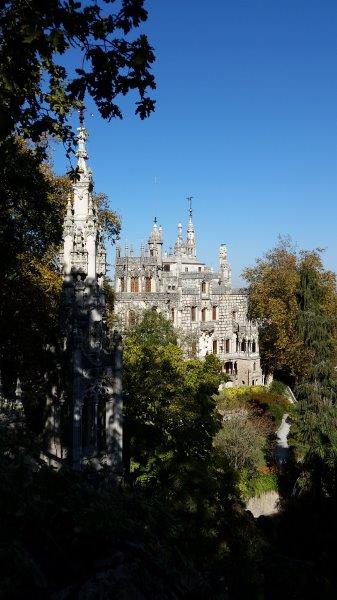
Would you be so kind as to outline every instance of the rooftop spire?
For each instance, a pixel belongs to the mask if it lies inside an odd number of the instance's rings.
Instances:
[[[88,158],[88,155],[86,147],[86,141],[88,137],[88,133],[85,127],[84,122],[84,106],[82,106],[79,111],[79,119],[80,125],[77,129],[78,133],[77,140],[77,148],[76,155],[78,160],[77,164],[80,174],[89,175],[89,170],[86,162]]]
[[[192,200],[193,198],[194,197],[190,196],[186,198],[189,203],[189,218],[187,230],[187,236],[186,249],[187,255],[188,255],[195,258],[196,257],[196,253],[195,232],[194,227],[192,219]]]
[[[187,196],[187,200],[189,204],[189,219],[192,223],[192,202],[193,196],[189,196],[188,198]]]

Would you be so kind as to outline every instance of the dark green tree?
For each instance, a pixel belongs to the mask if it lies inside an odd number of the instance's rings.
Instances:
[[[337,316],[332,312],[325,309],[330,302],[331,288],[331,274],[324,272],[320,258],[318,253],[303,253],[299,269],[300,280],[298,295],[299,312],[297,322],[297,329],[305,346],[310,350],[311,360],[304,374],[296,388],[296,393],[299,401],[297,409],[296,421],[293,428],[293,436],[297,450],[302,461],[298,487],[299,491],[306,494],[313,501],[336,495],[337,455],[337,415],[336,346]]]
[[[134,36],[133,31],[148,18],[143,0],[121,0],[115,13],[109,10],[114,2],[90,0],[84,2],[73,0],[49,0],[45,2],[38,0],[12,0],[0,3],[0,141],[17,132],[36,142],[41,142],[41,136],[54,135],[69,143],[73,140],[72,130],[67,121],[72,109],[80,107],[86,94],[93,98],[102,117],[107,119],[123,117],[116,98],[135,90],[140,98],[136,103],[136,113],[143,119],[154,110],[154,100],[147,95],[147,90],[156,88],[150,69],[155,57],[145,35]],[[65,56],[71,52],[75,62],[75,69],[66,68]]]

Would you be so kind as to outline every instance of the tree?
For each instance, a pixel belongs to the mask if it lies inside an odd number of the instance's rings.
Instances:
[[[265,254],[263,258],[257,260],[254,267],[245,269],[244,276],[249,283],[249,317],[259,322],[259,336],[262,366],[265,373],[275,373],[291,383],[297,382],[306,371],[312,359],[312,348],[306,343],[297,326],[300,311],[299,294],[302,261],[310,259],[319,279],[326,286],[326,299],[322,309],[326,315],[333,313],[336,308],[336,293],[333,275],[323,269],[319,251],[305,252],[298,252],[289,240],[281,239],[276,247]]]
[[[295,389],[299,401],[296,413],[296,419],[292,435],[301,463],[301,473],[297,483],[297,489],[307,495],[313,501],[337,495],[337,396],[336,361],[337,307],[335,287],[335,275],[324,271],[319,255],[315,253],[303,253],[299,268],[300,280],[298,295],[299,310],[296,330],[311,354],[311,361]]]
[[[214,401],[211,397],[217,390],[221,377],[220,362],[213,356],[206,357],[205,361],[193,360],[183,360],[182,350],[175,344],[175,336],[172,324],[161,315],[152,311],[147,311],[139,324],[135,326],[125,340],[124,363],[124,372],[126,418],[130,447],[131,467],[136,477],[146,476],[160,479],[168,474],[165,463],[182,462],[189,458],[203,461],[212,447],[212,439],[217,427],[217,420]]]
[[[13,0],[0,3],[0,141],[17,132],[39,144],[42,136],[54,135],[69,143],[73,140],[73,133],[67,121],[72,110],[80,108],[86,93],[93,98],[102,117],[109,120],[115,117],[122,118],[122,112],[115,100],[121,95],[125,95],[130,91],[138,91],[139,99],[136,103],[136,113],[143,119],[154,110],[154,100],[147,95],[147,90],[155,88],[154,78],[150,71],[154,58],[153,51],[145,35],[134,38],[130,33],[148,18],[143,0],[121,0],[119,10],[113,13],[107,10],[110,0],[105,0],[104,4],[91,0],[84,3],[74,0],[50,0],[43,2],[36,0]],[[77,65],[74,72],[65,68],[65,54],[76,51]]]

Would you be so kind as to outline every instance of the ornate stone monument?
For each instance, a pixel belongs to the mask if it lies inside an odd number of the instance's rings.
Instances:
[[[52,402],[49,414],[51,432],[48,456],[57,461],[66,459],[77,470],[87,462],[108,464],[118,472],[122,467],[122,352],[121,337],[115,332],[110,336],[107,326],[104,281],[106,270],[106,254],[98,218],[98,213],[93,196],[92,174],[87,162],[86,140],[88,136],[81,116],[78,130],[77,167],[72,194],[69,198],[64,223],[62,265],[64,278],[61,316],[62,354],[61,371],[64,375],[64,394],[58,406]]]

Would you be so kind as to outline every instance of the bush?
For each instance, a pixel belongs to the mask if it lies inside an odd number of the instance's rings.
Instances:
[[[251,498],[256,496],[259,497],[264,494],[271,491],[278,491],[278,480],[277,473],[273,470],[266,467],[259,473],[252,477],[248,470],[249,469],[243,469],[239,475],[238,487],[242,499],[246,502]]]
[[[269,387],[269,391],[273,393],[281,396],[288,397],[286,384],[278,380],[273,380],[270,385]]]

